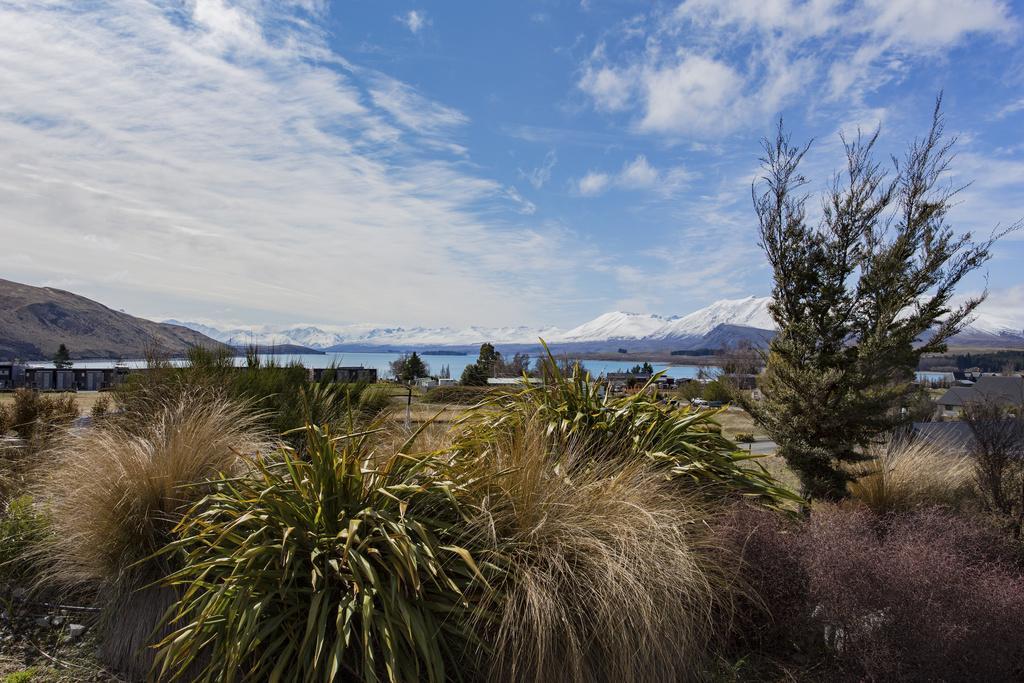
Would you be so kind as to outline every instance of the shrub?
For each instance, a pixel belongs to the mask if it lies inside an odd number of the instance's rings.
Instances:
[[[473,595],[478,593],[478,570],[467,550],[460,547],[459,516],[443,461],[431,456],[409,457],[400,451],[379,459],[373,448],[373,431],[335,436],[328,430],[308,427],[303,459],[287,448],[274,459],[254,459],[252,477],[219,480],[216,489],[192,509],[177,528],[181,538],[175,546],[186,557],[183,567],[168,579],[169,585],[184,591],[158,659],[161,673],[173,673],[198,661],[207,646],[210,651],[199,672],[199,680],[337,680],[442,681],[464,677],[470,672],[449,665],[474,637],[466,628]]]
[[[166,399],[159,411],[153,409],[146,422],[107,422],[61,444],[54,454],[55,463],[39,484],[39,498],[52,521],[53,533],[45,548],[54,565],[49,579],[58,586],[97,594],[103,607],[102,655],[109,664],[136,677],[148,671],[150,654],[141,652],[163,613],[177,596],[167,589],[145,588],[173,569],[168,556],[151,557],[171,539],[171,530],[181,512],[204,494],[202,487],[189,487],[222,472],[236,472],[239,454],[259,449],[261,439],[246,408],[202,393]]]
[[[972,481],[973,467],[969,457],[943,449],[940,445],[921,439],[911,441],[903,440],[892,441],[875,451],[871,460],[860,469],[859,476],[848,484],[850,495],[879,513],[906,511],[919,506],[945,505],[956,508],[973,496],[974,489]]]
[[[15,391],[12,404],[7,413],[8,430],[12,431],[25,442],[31,444],[34,450],[41,449],[59,428],[68,424],[80,415],[74,395],[67,394],[45,395],[30,389],[22,388]]]
[[[1024,622],[1024,581],[1005,551],[1006,545],[994,531],[959,516],[931,509],[895,516],[880,535],[875,517],[868,513],[828,507],[814,511],[805,541],[804,565],[809,581],[809,605],[815,605],[812,622],[825,629],[838,660],[873,680],[943,680],[947,681],[1016,680],[1024,670],[1024,644],[1019,636],[1019,625]]]
[[[639,457],[623,463],[599,451],[600,443],[573,446],[552,454],[546,422],[536,420],[494,442],[486,454],[463,461],[477,483],[470,521],[490,550],[479,554],[501,569],[493,581],[497,591],[498,616],[478,626],[493,646],[485,681],[661,681],[692,679],[707,660],[714,641],[716,617],[731,597],[730,575],[704,545],[701,504],[667,479],[652,461]]]
[[[762,511],[741,511],[717,531],[722,542],[743,554],[743,573],[762,602],[747,604],[738,637],[741,651],[751,646],[777,660],[800,662],[812,658],[820,678],[822,666],[836,674],[827,677],[866,680],[932,681],[1019,680],[1024,664],[1024,644],[1017,633],[1024,614],[1024,584],[1016,548],[994,529],[947,510],[928,508],[882,517],[861,506],[816,505],[806,522],[786,521]],[[769,619],[758,618],[759,609],[767,611]]]
[[[491,387],[483,386],[455,385],[445,385],[431,388],[425,392],[422,399],[424,403],[467,405],[475,405],[500,390]]]
[[[639,458],[654,462],[665,475],[713,497],[742,497],[775,506],[791,505],[801,500],[776,482],[757,461],[758,457],[739,452],[734,444],[722,436],[714,419],[715,411],[673,410],[662,404],[655,392],[643,391],[627,396],[613,397],[603,384],[579,373],[568,376],[561,373],[549,356],[544,371],[549,377],[544,385],[525,386],[513,393],[498,393],[478,409],[470,411],[456,424],[453,448],[456,452],[486,458],[494,445],[508,442],[534,421],[544,424],[548,450],[556,455],[572,448],[622,463]]]
[[[969,426],[973,435],[972,450],[975,466],[974,473],[984,506],[990,512],[998,515],[1011,530],[1016,538],[1020,538],[1024,521],[1024,405],[1016,406],[1016,414],[996,402],[985,401],[966,405],[964,409],[964,420]]]
[[[35,551],[46,537],[48,528],[44,517],[35,507],[31,496],[23,495],[3,503],[0,515],[0,583],[10,587],[29,588],[38,576],[39,570],[40,558]]]
[[[106,416],[110,411],[111,402],[109,397],[105,395],[97,397],[91,409],[90,414],[93,420],[99,420]]]

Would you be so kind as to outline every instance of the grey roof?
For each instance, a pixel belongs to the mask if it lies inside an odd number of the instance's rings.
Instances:
[[[972,402],[994,401],[1006,405],[1024,404],[1024,376],[981,376],[972,387],[953,387],[948,390],[936,401],[942,405],[962,406]]]
[[[961,421],[950,421],[948,422],[915,422],[912,429],[914,437],[937,445],[955,450],[969,450],[974,442],[974,434],[968,423]]]

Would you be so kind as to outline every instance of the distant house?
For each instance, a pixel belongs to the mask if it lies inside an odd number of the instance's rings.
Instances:
[[[950,453],[966,453],[971,451],[975,441],[974,432],[968,423],[963,421],[948,421],[944,422],[914,422],[911,428],[912,439],[923,441],[936,446]]]
[[[523,383],[524,379],[521,375],[517,377],[495,377],[487,378],[487,385],[494,385],[505,386],[514,385],[519,385]],[[539,384],[543,382],[540,378],[529,377],[524,380],[532,384]]]
[[[15,363],[0,363],[0,390],[10,390],[15,388]]]
[[[378,379],[378,373],[376,368],[367,368],[360,366],[352,366],[350,367],[316,368],[310,370],[311,378],[314,382],[327,381],[332,381],[342,383],[376,383]]]
[[[22,386],[41,391],[96,391],[113,388],[122,382],[131,370],[123,367],[62,369],[41,366],[39,367],[26,367],[23,371],[23,379],[15,382],[13,386]]]
[[[631,388],[644,386],[651,379],[652,375],[648,373],[614,372],[608,372],[605,379],[611,389],[616,392],[625,390]]]
[[[941,408],[943,417],[956,417],[962,414],[964,406],[972,403],[987,402],[992,402],[1009,407],[1015,405],[1024,405],[1024,376],[1001,376],[983,375],[971,386],[956,386],[947,390],[937,401]]]
[[[737,389],[742,390],[752,390],[756,388],[758,375],[750,373],[729,373],[722,376],[723,379]]]

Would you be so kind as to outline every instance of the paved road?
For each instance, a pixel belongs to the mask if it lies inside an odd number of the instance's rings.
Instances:
[[[768,440],[762,440],[749,444],[738,444],[742,449],[747,450],[755,454],[766,455],[774,454],[777,450],[777,446],[775,442]]]

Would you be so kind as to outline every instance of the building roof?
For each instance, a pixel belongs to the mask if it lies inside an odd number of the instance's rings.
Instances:
[[[981,376],[973,386],[967,387],[954,387],[949,389],[937,400],[940,405],[961,406],[974,402],[992,401],[1005,405],[1024,404],[1024,376]]]
[[[947,422],[917,422],[913,423],[912,431],[915,438],[931,443],[949,450],[960,451],[967,451],[973,446],[975,438],[973,431],[967,422],[959,421],[951,421]]]

